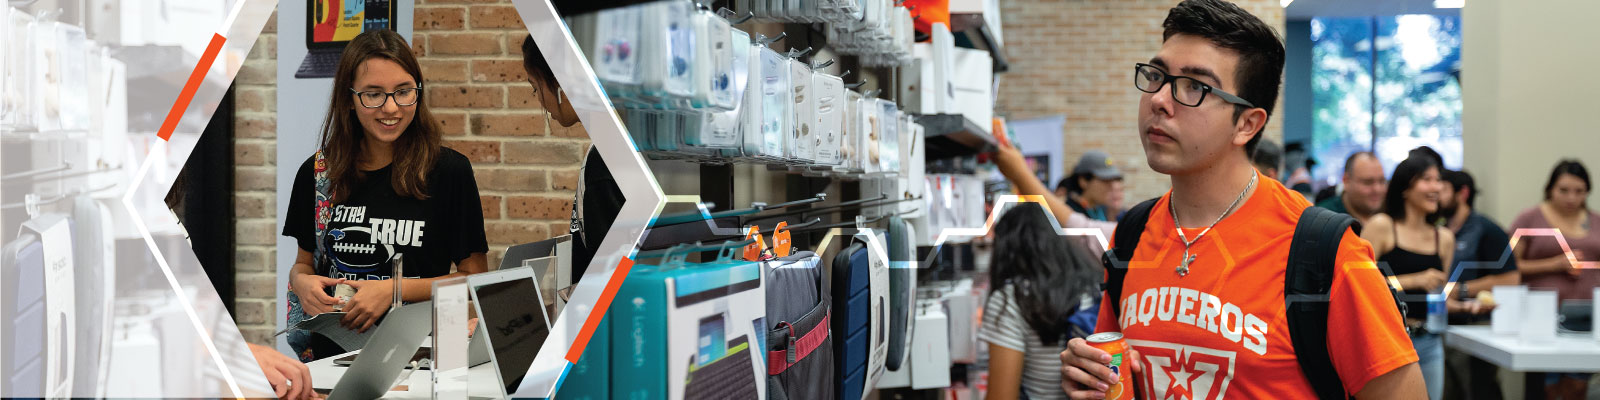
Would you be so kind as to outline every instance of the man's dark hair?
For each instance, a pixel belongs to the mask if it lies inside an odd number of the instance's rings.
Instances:
[[[1452,192],[1458,192],[1462,190],[1469,190],[1465,204],[1469,207],[1475,208],[1475,200],[1480,191],[1476,186],[1474,178],[1468,173],[1464,171],[1442,170],[1442,179],[1453,187]]]
[[[1081,190],[1076,189],[1076,175],[1063,178],[1059,180],[1054,189],[1057,190],[1066,190],[1070,193],[1076,193]]]
[[[1232,50],[1240,54],[1234,78],[1237,88],[1238,96],[1265,110],[1270,118],[1279,92],[1285,60],[1285,51],[1283,42],[1272,28],[1258,18],[1232,3],[1219,0],[1185,0],[1170,10],[1163,24],[1163,41],[1179,34],[1195,36],[1207,39],[1219,47]],[[1246,154],[1253,154],[1263,132],[1258,130],[1245,147]],[[1246,108],[1238,106],[1235,111],[1235,120],[1242,114]]]
[[[552,87],[560,87],[560,85],[531,35],[525,38],[521,47],[523,54],[523,62],[525,70],[531,74],[536,74],[535,78],[541,79]]]

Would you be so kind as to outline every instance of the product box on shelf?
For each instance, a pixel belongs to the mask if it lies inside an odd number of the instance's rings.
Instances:
[[[933,23],[932,28],[932,44],[930,50],[934,87],[930,88],[933,95],[934,109],[941,113],[964,113],[965,110],[955,110],[955,88],[952,82],[954,78],[954,53],[955,49],[953,36],[946,25],[942,23]]]
[[[618,398],[691,399],[715,397],[766,399],[766,355],[761,354],[765,341],[765,285],[759,263],[723,259],[715,262],[686,264],[681,261],[668,261],[659,266],[636,267],[617,294],[615,304],[606,317],[612,321],[611,344],[612,395]]]
[[[990,133],[993,126],[994,108],[993,93],[993,60],[988,52],[980,50],[955,48],[951,62],[952,66],[951,83],[953,95],[951,99],[951,111],[961,114],[968,120],[974,122],[983,133]]]

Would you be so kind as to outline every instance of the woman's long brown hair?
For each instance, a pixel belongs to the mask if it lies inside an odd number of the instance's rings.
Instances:
[[[329,182],[335,204],[347,199],[353,187],[364,179],[364,173],[358,168],[365,140],[365,132],[357,118],[355,96],[351,91],[359,67],[367,60],[377,58],[386,59],[397,63],[415,79],[418,87],[423,87],[423,76],[417,61],[403,37],[391,30],[375,30],[359,34],[345,47],[335,74],[330,104],[321,132],[322,153],[327,163]],[[406,129],[393,144],[391,185],[397,195],[420,199],[427,199],[427,175],[436,162],[442,143],[440,127],[427,108],[426,87],[415,106],[415,115]]]

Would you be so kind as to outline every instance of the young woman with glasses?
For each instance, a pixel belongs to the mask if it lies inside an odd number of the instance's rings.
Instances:
[[[360,33],[345,48],[334,78],[329,109],[323,122],[319,151],[301,164],[293,184],[283,234],[297,239],[298,254],[290,276],[290,320],[336,310],[346,312],[341,321],[349,329],[365,332],[390,309],[394,298],[392,278],[394,260],[404,254],[400,300],[407,302],[430,300],[432,280],[486,271],[487,246],[481,204],[470,161],[463,155],[442,145],[440,126],[428,110],[422,71],[403,37],[387,29]],[[302,335],[289,341],[304,361],[348,352],[321,335]],[[349,297],[333,295],[336,288]]]

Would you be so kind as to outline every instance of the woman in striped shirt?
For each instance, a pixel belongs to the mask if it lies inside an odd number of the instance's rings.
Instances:
[[[998,221],[994,229],[995,236],[991,266],[990,292],[985,303],[978,339],[989,343],[989,362],[988,399],[1063,399],[1067,394],[1062,390],[1060,354],[1068,339],[1092,334],[1098,312],[1099,288],[1102,268],[1078,241],[1064,240],[1039,203],[1027,202],[1018,204]]]

